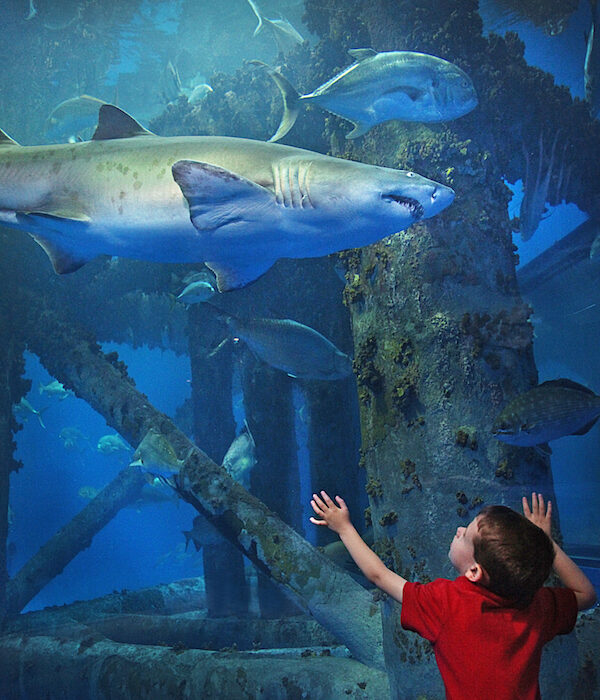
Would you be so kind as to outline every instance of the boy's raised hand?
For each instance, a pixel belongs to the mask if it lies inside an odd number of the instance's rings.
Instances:
[[[321,491],[320,496],[315,493],[312,498],[311,505],[315,514],[321,518],[320,520],[314,517],[310,517],[310,522],[316,525],[327,526],[333,531],[339,533],[347,525],[351,523],[348,509],[342,497],[336,496],[337,506],[325,491]]]
[[[551,524],[552,504],[549,500],[545,507],[543,495],[532,492],[532,504],[530,509],[527,497],[522,497],[523,508],[523,512],[526,518],[539,527],[551,538]]]

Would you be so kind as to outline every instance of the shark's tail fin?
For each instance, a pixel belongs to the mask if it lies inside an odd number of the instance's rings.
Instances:
[[[261,67],[265,69],[278,87],[282,95],[283,99],[284,112],[278,128],[274,135],[268,140],[271,142],[276,142],[285,136],[293,126],[298,116],[300,108],[300,95],[287,79],[280,73],[263,62],[256,60],[252,60],[248,63]]]

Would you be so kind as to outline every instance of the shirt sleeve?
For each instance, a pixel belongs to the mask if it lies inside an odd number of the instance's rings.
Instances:
[[[437,579],[429,584],[422,584],[414,582],[407,582],[404,587],[401,614],[401,624],[404,629],[414,631],[431,642],[435,642],[448,612],[449,587],[453,583],[446,579]]]
[[[540,598],[540,603],[543,609],[544,618],[548,622],[545,630],[546,636],[546,641],[549,641],[558,635],[566,634],[572,631],[576,623],[578,610],[577,600],[573,591],[569,588],[551,587],[544,587],[535,595]]]

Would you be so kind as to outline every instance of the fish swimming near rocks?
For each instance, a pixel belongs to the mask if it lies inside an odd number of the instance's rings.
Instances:
[[[201,103],[206,97],[210,92],[214,92],[213,87],[206,83],[201,83],[196,85],[188,91],[184,90],[186,94],[189,104],[193,105],[197,105]]]
[[[202,273],[198,273],[198,277],[195,278],[188,282],[184,288],[176,298],[179,301],[186,304],[192,304],[206,302],[215,295],[216,291],[212,284],[202,276]]]
[[[97,123],[98,113],[101,106],[108,103],[93,96],[84,94],[64,101],[57,105],[47,117],[44,128],[45,137],[50,140],[66,142],[70,139],[75,139],[85,134],[86,130],[90,130],[88,136],[91,136],[93,130]]]
[[[538,386],[512,399],[493,422],[492,432],[495,438],[512,445],[523,446],[536,446],[567,435],[582,435],[588,432],[600,416],[600,397],[587,387],[571,380],[563,378],[544,382]]]
[[[225,319],[234,337],[240,339],[262,360],[273,367],[283,371],[293,378],[305,379],[328,380],[341,379],[352,375],[352,359],[345,353],[340,350],[324,336],[313,328],[290,319],[276,319],[262,318],[245,320],[232,316],[226,316]]]
[[[41,427],[45,429],[46,427],[42,418],[42,414],[48,407],[44,407],[38,410],[34,408],[32,404],[24,397],[21,397],[20,401],[12,407],[16,416],[22,420],[27,421],[29,413],[37,417]]]
[[[128,451],[132,449],[123,439],[120,435],[116,434],[101,436],[97,443],[97,450],[106,455],[113,454],[120,451]]]
[[[585,61],[584,62],[584,77],[585,99],[588,104],[592,118],[597,118],[600,114],[600,2],[597,0],[590,0],[590,4],[592,11],[592,23],[587,37]]]
[[[279,127],[269,141],[277,141],[284,137],[295,123],[302,104],[312,103],[354,123],[354,129],[345,136],[350,139],[362,136],[377,124],[393,120],[424,122],[441,122],[455,119],[468,113],[478,105],[477,94],[470,78],[464,71],[452,63],[432,55],[409,51],[376,52],[372,49],[354,49],[349,51],[355,62],[309,94],[300,95],[284,76],[260,61],[249,62],[266,69],[282,93],[284,105],[284,112]]]
[[[227,470],[231,477],[240,483],[247,489],[250,485],[250,473],[256,463],[255,448],[255,442],[246,421],[244,427],[240,434],[234,438],[223,459],[222,466]]]
[[[133,459],[129,466],[138,466],[142,472],[167,479],[170,479],[178,473],[185,461],[178,458],[175,450],[168,439],[159,431],[153,428],[150,428],[134,452]]]
[[[205,262],[216,273],[219,292],[243,286],[263,275],[278,258],[320,257],[336,251],[367,245],[439,213],[453,202],[454,190],[414,173],[344,160],[302,149],[240,138],[211,136],[160,137],[150,133],[126,113],[111,104],[100,107],[98,126],[91,142],[21,147],[0,130],[0,225],[28,232],[45,249],[57,273],[73,272],[90,260],[101,254],[160,262]]]
[[[82,432],[81,430],[74,426],[66,426],[60,430],[59,437],[62,442],[65,449],[77,449],[81,450],[85,447],[85,443],[89,441],[89,437]]]
[[[185,538],[185,548],[186,552],[190,541],[193,542],[196,552],[197,552],[203,547],[210,545],[217,545],[223,543],[223,537],[217,529],[210,522],[207,518],[202,515],[197,515],[193,521],[192,530],[182,531]]]
[[[256,36],[265,28],[269,30],[277,46],[280,53],[287,53],[304,42],[304,38],[291,24],[286,18],[281,15],[278,19],[271,19],[267,18],[257,4],[252,0],[247,1],[258,19],[258,23],[253,36]]]
[[[51,397],[57,398],[62,401],[69,397],[74,395],[73,391],[64,387],[62,383],[57,380],[53,380],[45,385],[40,382],[39,385],[39,393],[40,395],[44,394]]]

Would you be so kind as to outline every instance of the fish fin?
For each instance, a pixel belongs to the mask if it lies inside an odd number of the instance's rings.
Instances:
[[[559,379],[549,380],[545,381],[538,386],[540,387],[544,386],[549,387],[558,387],[567,388],[575,390],[581,391],[590,395],[595,396],[595,392],[587,387],[573,380],[566,378],[557,378]]]
[[[4,131],[0,129],[0,148],[4,147],[8,147],[21,146],[19,144],[7,135]]]
[[[288,80],[280,73],[269,66],[269,65],[257,60],[253,60],[248,63],[264,68],[275,83],[282,94],[284,110],[280,123],[274,135],[270,137],[269,142],[276,142],[285,136],[295,124],[300,110],[300,95]]]
[[[180,160],[173,164],[172,169],[173,178],[180,188],[189,206],[191,220],[195,228],[202,234],[210,234],[221,227],[254,219],[257,223],[264,218],[265,210],[271,205],[276,205],[275,195],[267,189],[231,171],[211,164],[188,160]]]
[[[361,48],[357,49],[350,49],[347,53],[351,56],[358,62],[360,62],[368,58],[375,56],[378,52],[371,48]]]
[[[247,260],[243,262],[221,262],[217,261],[204,263],[215,273],[217,280],[217,285],[219,292],[224,292],[244,286],[260,277],[274,264],[275,260]]]
[[[251,0],[247,0],[250,6],[258,19],[258,23],[253,35],[256,36],[260,31],[263,27],[263,17],[261,12],[257,5]]]
[[[574,435],[581,435],[585,434],[593,427],[600,417],[600,416],[598,416],[592,420],[585,425],[581,428],[570,434]]]
[[[402,93],[406,95],[409,99],[415,102],[422,97],[425,93],[425,91],[410,85],[398,85],[385,91],[382,94],[388,95],[398,93]]]
[[[365,123],[359,122],[354,124],[354,129],[346,135],[346,139],[354,139],[359,137],[363,135],[369,131],[372,125]]]
[[[146,135],[155,135],[138,123],[133,117],[114,105],[106,103],[100,106],[99,113],[98,124],[91,140],[105,140],[136,137]]]
[[[35,234],[31,234],[34,239],[43,249],[51,261],[54,271],[58,274],[67,274],[76,271],[92,259],[92,257],[80,256],[74,251],[64,248],[42,236]]]

